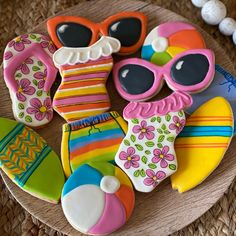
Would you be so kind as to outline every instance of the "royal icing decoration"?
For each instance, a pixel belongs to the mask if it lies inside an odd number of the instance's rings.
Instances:
[[[20,188],[36,197],[53,203],[57,203],[61,197],[61,193],[64,183],[64,175],[59,158],[56,154],[47,144],[44,139],[31,129],[21,123],[4,118],[0,118],[0,166],[2,169]]]
[[[193,49],[201,49],[206,47],[204,40],[200,33],[196,29],[196,28],[191,25],[187,23],[181,22],[168,22],[158,26],[151,31],[146,38],[143,45],[142,50],[141,57],[146,60],[158,65],[163,65],[168,62],[178,54],[186,50]]]
[[[102,36],[98,41],[89,47],[72,48],[70,47],[62,47],[55,52],[53,56],[53,60],[56,66],[59,67],[67,64],[70,65],[74,65],[78,63],[85,63],[91,60],[93,61],[97,60],[102,57],[106,57],[110,56],[114,53],[118,52],[120,49],[120,43],[117,39],[110,37],[106,36]]]
[[[220,163],[232,139],[234,123],[233,114],[229,103],[223,97],[215,97],[198,108],[187,120],[185,127],[176,140],[175,144],[175,148],[178,161],[178,169],[176,173],[170,177],[173,189],[177,189],[180,193],[185,192],[195,187],[205,180],[217,167]]]
[[[73,172],[80,166],[85,163],[93,161],[96,162],[104,162],[113,161],[121,142],[125,136],[125,134],[127,131],[127,124],[117,112],[113,111],[86,118],[63,126],[63,132],[61,150],[61,155],[64,171],[67,177]]]
[[[54,66],[52,59],[52,56],[56,49],[51,40],[46,36],[39,34],[24,34],[16,38],[9,42],[5,50],[3,63],[4,71],[4,79],[9,90],[12,102],[13,113],[16,120],[32,127],[39,127],[45,125],[51,121],[53,117],[53,112],[50,95],[50,89],[56,78],[57,70]]]
[[[61,63],[63,65],[58,66],[55,60],[55,64],[59,67],[62,81],[53,99],[53,107],[57,113],[61,115],[67,122],[72,122],[90,116],[102,113],[110,109],[111,106],[109,96],[107,92],[105,84],[109,74],[113,66],[113,59],[111,55],[103,56],[101,52],[103,47],[106,47],[111,49],[108,53],[112,53],[111,43],[110,45],[111,39],[115,46],[115,50],[118,50],[119,41],[115,39],[107,38],[104,36],[96,44],[86,48],[81,48],[81,49],[85,55],[90,55],[90,59],[94,57],[92,55],[98,54],[101,55],[99,59],[94,60],[90,60],[85,63],[76,63],[77,59],[75,59],[75,65]],[[73,60],[70,56],[64,60],[72,63]],[[80,51],[80,48],[74,48],[73,51]],[[53,59],[57,58],[57,51]]]
[[[130,54],[135,52],[141,47],[143,42],[146,35],[146,31],[147,19],[143,13],[139,12],[121,12],[123,13],[118,13],[109,17],[99,24],[82,17],[70,16],[57,16],[53,18],[49,19],[47,23],[48,31],[53,41],[56,45],[59,48],[63,46],[75,48],[80,47],[87,47],[92,45],[99,39],[101,35],[105,36],[109,36],[116,39],[120,41],[121,45],[120,54]]]
[[[125,59],[116,64],[113,71],[113,76],[116,87],[120,95],[127,100],[132,101],[144,101],[149,99],[159,92],[163,84],[163,80],[165,80],[168,86],[175,91],[181,91],[189,93],[194,93],[199,92],[207,88],[211,84],[215,72],[214,65],[214,54],[211,50],[205,49],[197,49],[195,50],[189,50],[179,54],[165,65],[161,67],[153,64],[142,59],[137,58]]]
[[[130,217],[134,207],[135,198],[131,183],[127,176],[117,167],[109,163],[97,162],[90,162],[79,167],[69,178],[65,184],[63,189],[61,202],[63,211],[67,219],[72,226],[80,232],[92,235],[103,235],[111,233],[123,226]]]
[[[224,97],[230,104],[233,111],[234,117],[236,117],[236,78],[231,74],[225,70],[225,69],[218,65],[216,65],[215,68],[215,75],[213,80],[211,84],[207,89],[200,93],[192,95],[193,102],[192,106],[188,107],[186,110],[187,113],[192,114],[199,107],[206,102],[212,98],[219,96]],[[235,128],[234,131],[235,133]]]
[[[181,131],[185,124],[185,116],[183,110],[179,110],[179,106],[175,111],[166,110],[161,115],[155,107],[160,107],[166,103],[161,100],[151,103],[135,103],[135,102],[128,104],[124,111],[124,117],[128,122],[128,131],[126,136],[123,140],[115,157],[116,164],[129,176],[136,190],[143,192],[151,192],[158,184],[177,170],[177,161],[174,148],[174,142],[176,137]],[[191,105],[191,98],[186,94],[190,103]]]

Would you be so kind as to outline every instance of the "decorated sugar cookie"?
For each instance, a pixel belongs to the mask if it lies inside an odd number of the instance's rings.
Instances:
[[[53,109],[68,122],[73,122],[89,116],[100,114],[109,110],[111,106],[109,96],[107,92],[105,84],[109,74],[112,69],[113,65],[112,53],[120,51],[120,43],[117,39],[106,36],[102,36],[94,45],[88,47],[80,48],[62,47],[56,51],[53,57],[54,63],[60,70],[62,81],[53,99]]]
[[[34,196],[49,202],[56,203],[59,201],[64,183],[64,176],[61,164],[59,158],[53,150],[47,145],[46,141],[35,132],[23,124],[15,121],[4,118],[0,118],[0,166],[5,173],[21,188]]]
[[[116,64],[113,71],[113,75],[116,87],[121,96],[127,100],[133,101],[124,108],[123,115],[128,122],[128,131],[120,146],[115,158],[117,164],[130,178],[136,190],[143,192],[150,192],[163,180],[174,173],[177,169],[177,161],[174,148],[174,142],[176,137],[181,131],[185,124],[185,118],[183,110],[192,105],[192,97],[187,93],[199,92],[209,86],[214,76],[214,54],[209,50],[203,48],[198,50],[190,50],[180,53],[163,67],[158,66],[144,60],[136,58],[123,60]],[[148,99],[156,94],[160,89],[163,83],[164,79],[170,88],[175,91],[171,95],[158,101],[150,102],[140,102]]]
[[[32,127],[40,127],[45,125],[51,121],[53,117],[53,113],[52,104],[50,96],[50,89],[55,80],[57,72],[52,60],[52,56],[56,49],[50,38],[44,35],[30,33],[32,34],[25,34],[17,37],[8,43],[5,49],[4,54],[3,66],[4,68],[4,79],[9,90],[12,102],[13,113],[16,120]]]
[[[176,140],[175,144],[175,148],[178,161],[178,169],[176,173],[170,177],[173,189],[177,189],[180,193],[185,192],[195,187],[205,180],[217,167],[220,163],[231,141],[233,134],[234,120],[232,111],[229,103],[222,97],[216,97],[203,104],[187,119],[186,125]]]
[[[120,95],[125,99],[129,101],[144,101],[149,99],[158,93],[162,87],[164,80],[170,88],[175,91],[181,91],[189,93],[197,93],[207,88],[213,80],[215,71],[214,66],[214,54],[211,50],[205,49],[199,49],[197,50],[189,50],[179,54],[165,65],[161,67],[153,64],[142,59],[137,58],[125,59],[116,64],[113,71],[113,76],[116,88]]]
[[[158,26],[151,31],[146,38],[143,44],[141,57],[146,60],[158,65],[163,65],[168,62],[178,54],[184,51],[191,49],[202,49],[206,47],[204,40],[201,34],[190,24],[182,22],[167,22]]]
[[[61,155],[64,171],[67,177],[73,172],[80,166],[85,163],[93,161],[96,162],[113,162],[116,153],[122,140],[123,140],[127,131],[127,124],[117,112],[113,111],[86,118],[63,126],[63,132],[61,150]]]
[[[176,92],[166,98],[159,101],[147,103],[141,102],[132,102],[127,105],[124,110],[123,115],[128,122],[128,130],[127,134],[123,140],[115,157],[115,162],[130,178],[136,190],[143,192],[150,192],[161,182],[177,170],[177,161],[174,148],[174,142],[176,137],[182,130],[185,124],[185,116],[182,109],[191,104],[191,97],[188,95],[180,92]],[[172,107],[165,105],[167,104],[173,104]]]
[[[213,80],[211,84],[207,89],[200,93],[192,95],[193,101],[193,105],[186,109],[186,113],[192,114],[196,109],[209,100],[217,96],[221,96],[225,98],[230,104],[233,111],[234,116],[236,119],[236,77],[235,77],[220,66],[216,64],[215,69],[215,75]],[[234,131],[235,133],[235,128]]]
[[[52,18],[48,20],[47,25],[48,31],[53,41],[59,49],[62,46],[74,48],[83,47],[87,47],[93,45],[99,39],[101,35],[105,36],[109,36],[116,39],[120,41],[121,45],[121,50],[117,53],[124,54],[131,54],[137,51],[142,45],[146,35],[147,19],[143,13],[139,12],[123,12],[112,15],[100,23],[95,23],[87,19],[82,17],[72,16],[57,16]]]
[[[85,164],[79,167],[68,179],[64,186],[61,202],[62,202],[62,208],[66,218],[73,227],[80,232],[92,235],[103,235],[111,233],[123,226],[130,217],[134,208],[135,196],[129,179],[119,168],[109,163],[97,162],[90,162],[92,163]]]

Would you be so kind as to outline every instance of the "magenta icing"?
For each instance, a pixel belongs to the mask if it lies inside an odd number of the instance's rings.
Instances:
[[[105,204],[104,211],[101,217],[97,223],[97,224],[92,227],[89,231],[88,233],[97,235],[108,234],[116,230],[126,223],[126,212],[123,205],[122,204],[118,198],[113,194],[107,194],[106,192],[105,197]]]
[[[32,43],[29,47],[25,49],[20,53],[15,56],[8,64],[6,68],[4,70],[4,77],[7,84],[11,90],[16,93],[18,89],[18,86],[14,77],[15,72],[18,66],[20,66],[22,62],[26,60],[28,58],[34,56],[36,57],[44,63],[47,69],[47,78],[49,78],[45,81],[44,90],[45,92],[49,92],[50,89],[56,77],[57,71],[50,56],[46,53],[40,44],[36,43]]]
[[[64,81],[84,80],[85,79],[95,78],[93,77],[96,76],[96,78],[103,78],[105,79],[107,75],[107,73],[97,73],[93,74],[82,75],[76,76],[66,77],[65,76]]]
[[[194,49],[192,50],[187,50],[181,53],[180,53],[165,65],[161,67],[154,64],[143,59],[137,58],[131,58],[123,60],[115,64],[113,71],[113,76],[116,88],[120,95],[124,98],[129,101],[144,101],[149,99],[157,93],[160,89],[163,83],[163,80],[165,80],[167,84],[172,90],[177,91],[181,91],[189,93],[194,93],[199,92],[208,87],[214,77],[215,69],[215,59],[214,54],[211,50],[207,49]],[[192,54],[202,54],[207,58],[209,65],[208,71],[203,81],[197,84],[184,86],[178,83],[173,80],[171,74],[171,68],[174,63],[184,56]],[[153,72],[155,78],[154,82],[152,86],[149,90],[142,94],[134,95],[127,93],[123,88],[119,80],[119,70],[124,66],[129,64],[133,64],[141,66],[146,68]],[[188,79],[191,80],[191,77]]]
[[[109,96],[106,94],[102,95],[90,95],[81,97],[80,101],[83,102],[93,102],[95,100],[104,100],[109,99]],[[71,98],[66,98],[62,100],[53,100],[53,106],[64,105],[70,105],[71,103],[75,103],[75,105],[78,100],[78,98],[77,97],[73,98],[73,97]]]
[[[181,22],[168,22],[163,24],[162,23],[159,27],[158,25],[158,35],[159,37],[163,37],[167,38],[171,36],[173,34],[179,31],[184,30],[195,30],[195,28],[191,25],[187,23]]]
[[[139,118],[149,118],[155,115],[165,115],[170,112],[174,112],[179,111],[188,107],[192,105],[192,97],[186,93],[178,91],[176,91],[167,97],[158,101],[152,102],[130,102],[124,109],[123,114],[124,118],[128,119]]]

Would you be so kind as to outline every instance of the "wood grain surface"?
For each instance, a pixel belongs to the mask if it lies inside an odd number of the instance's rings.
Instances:
[[[205,182],[193,190],[180,195],[177,191],[172,190],[169,180],[164,181],[155,191],[147,194],[136,192],[136,200],[135,209],[131,218],[124,227],[111,235],[167,235],[176,231],[191,223],[209,209],[223,194],[231,183],[236,173],[236,152],[233,147],[236,145],[236,141],[234,138],[221,164]],[[187,21],[182,17],[167,10],[153,5],[149,3],[127,0],[112,1],[110,0],[100,0],[95,2],[93,1],[83,3],[59,14],[60,15],[79,15],[90,19],[96,22],[99,22],[108,16],[121,11],[140,11],[145,13],[149,17],[148,32],[153,28],[159,24],[168,21]],[[70,226],[63,214],[60,204],[56,205],[51,204],[38,199],[28,194],[16,186],[5,174],[1,172],[3,178],[10,191],[21,205],[34,216],[44,223],[56,230],[67,235],[83,235]],[[59,155],[60,153],[61,132],[62,126],[65,122],[55,113],[53,121],[46,127],[38,131]],[[200,29],[206,41],[208,47],[215,51],[216,57],[216,63],[220,64],[229,71],[235,74],[232,64],[222,48],[205,32]],[[8,90],[5,85],[3,78],[0,78],[0,103],[1,105],[0,116],[4,117],[13,118],[11,107],[11,102]],[[123,109],[127,102],[120,98],[115,89],[113,83],[111,76],[108,81],[108,88],[112,103],[112,109],[118,111],[121,115]],[[33,32],[38,33],[46,33],[46,27],[45,22],[37,26]],[[171,92],[165,87],[161,93],[154,98],[157,100]],[[57,81],[54,87],[53,92],[60,83],[59,75]],[[120,60],[122,57],[115,57],[115,60]]]

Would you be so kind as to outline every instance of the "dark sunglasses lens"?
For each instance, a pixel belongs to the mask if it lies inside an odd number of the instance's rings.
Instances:
[[[56,30],[57,36],[62,44],[67,47],[87,47],[90,43],[92,36],[92,31],[88,28],[82,25],[75,23],[71,22],[68,22],[64,23],[58,24]]]
[[[177,83],[181,85],[188,86],[195,85],[203,81],[205,78],[209,70],[209,64],[208,60],[205,55],[199,54],[189,54],[191,55],[187,55],[180,58],[172,65],[171,70],[171,75],[173,80]]]
[[[121,44],[121,46],[128,47],[135,45],[139,40],[141,36],[141,29],[142,25],[140,20],[135,18],[125,18],[123,19],[122,19],[112,23],[109,27],[108,32],[109,30],[109,36],[113,37],[119,40]]]
[[[153,72],[144,67],[138,65],[130,64],[122,67],[118,72],[119,80],[123,89],[128,93],[132,95],[135,95],[142,94],[148,91],[152,86],[154,82],[154,76]]]

